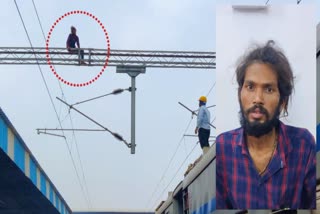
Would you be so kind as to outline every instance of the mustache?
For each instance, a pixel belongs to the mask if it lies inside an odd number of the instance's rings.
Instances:
[[[268,115],[268,111],[262,106],[260,105],[254,105],[254,106],[246,110],[246,112],[247,114],[252,113],[256,111],[256,109],[260,109],[258,110],[263,114]]]

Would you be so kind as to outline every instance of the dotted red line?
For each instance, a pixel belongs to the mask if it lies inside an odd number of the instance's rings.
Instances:
[[[90,13],[85,11],[79,10],[74,10],[76,11],[71,11],[66,13],[58,18],[53,24],[50,29],[47,36],[46,43],[46,54],[47,62],[51,70],[58,80],[70,86],[76,87],[80,87],[87,86],[93,83],[94,82],[101,76],[108,65],[110,54],[110,41],[107,30],[106,29],[103,24],[97,17]],[[64,18],[74,14],[81,14],[86,15],[95,20],[101,27],[104,33],[107,43],[107,56],[104,64],[99,74],[92,79],[86,82],[82,83],[73,83],[65,80],[61,77],[57,73],[52,65],[50,58],[49,51],[49,44],[51,35],[53,31],[53,30],[60,21]]]

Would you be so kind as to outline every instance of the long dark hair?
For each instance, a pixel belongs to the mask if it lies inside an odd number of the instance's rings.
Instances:
[[[236,69],[236,76],[239,88],[238,89],[238,96],[240,96],[240,92],[242,87],[244,83],[245,75],[247,67],[256,62],[268,64],[275,72],[277,76],[279,92],[280,92],[280,100],[279,104],[283,104],[284,117],[288,115],[288,102],[291,95],[294,89],[294,79],[292,70],[287,58],[284,54],[279,48],[275,46],[275,42],[273,40],[269,40],[266,44],[262,46],[258,46],[254,49],[242,57]]]

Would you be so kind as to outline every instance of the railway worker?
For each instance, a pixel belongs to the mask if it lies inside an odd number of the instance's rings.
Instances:
[[[209,146],[210,126],[210,113],[206,107],[207,99],[205,96],[201,96],[199,99],[199,110],[197,118],[197,125],[195,129],[195,134],[198,134],[199,142],[204,154],[209,150]]]
[[[79,52],[79,50],[74,49],[76,48],[76,44],[78,49],[80,49],[80,45],[79,38],[76,34],[76,28],[73,26],[71,26],[71,32],[68,37],[66,44],[67,49],[69,52],[70,53],[78,54]],[[87,64],[83,61],[84,57],[84,51],[82,50],[80,50],[80,56],[81,58],[80,63],[83,64]]]
[[[238,98],[240,106],[240,128],[220,134],[216,139],[216,209],[277,209],[281,208],[302,209],[316,209],[316,146],[314,138],[308,130],[286,125],[278,119],[281,114],[288,116],[288,102],[294,88],[293,74],[289,63],[286,57],[273,41],[268,41],[266,45],[258,47],[244,56],[235,71],[238,85]]]

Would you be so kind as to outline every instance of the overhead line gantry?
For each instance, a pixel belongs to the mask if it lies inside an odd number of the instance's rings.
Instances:
[[[127,73],[131,78],[131,143],[126,145],[131,149],[131,154],[135,153],[135,87],[135,78],[141,73],[145,73],[147,67],[160,68],[174,68],[197,69],[211,70],[216,68],[216,52],[174,51],[161,51],[139,50],[112,50],[108,53],[107,49],[84,48],[78,49],[78,54],[70,53],[64,48],[49,48],[49,49],[41,47],[32,48],[28,47],[0,47],[0,65],[35,65],[39,64],[41,65],[48,64],[48,57],[50,60],[50,65],[80,65],[80,50],[83,50],[86,64],[85,66],[105,66],[107,55],[108,57],[108,66],[117,66],[117,73]]]
[[[161,51],[139,50],[110,50],[110,56],[108,62],[108,66],[135,66],[167,68],[186,68],[209,69],[215,69],[216,63],[215,64],[216,52],[202,52],[180,51]],[[13,47],[0,47],[0,64],[12,64],[26,65],[39,64],[47,64],[47,58],[46,56],[47,52],[46,48]],[[49,48],[48,52],[49,54],[51,64],[58,65],[79,65],[79,60],[77,54],[70,53],[64,48]],[[85,60],[89,66],[104,66],[107,55],[107,49],[80,48],[85,51]]]

